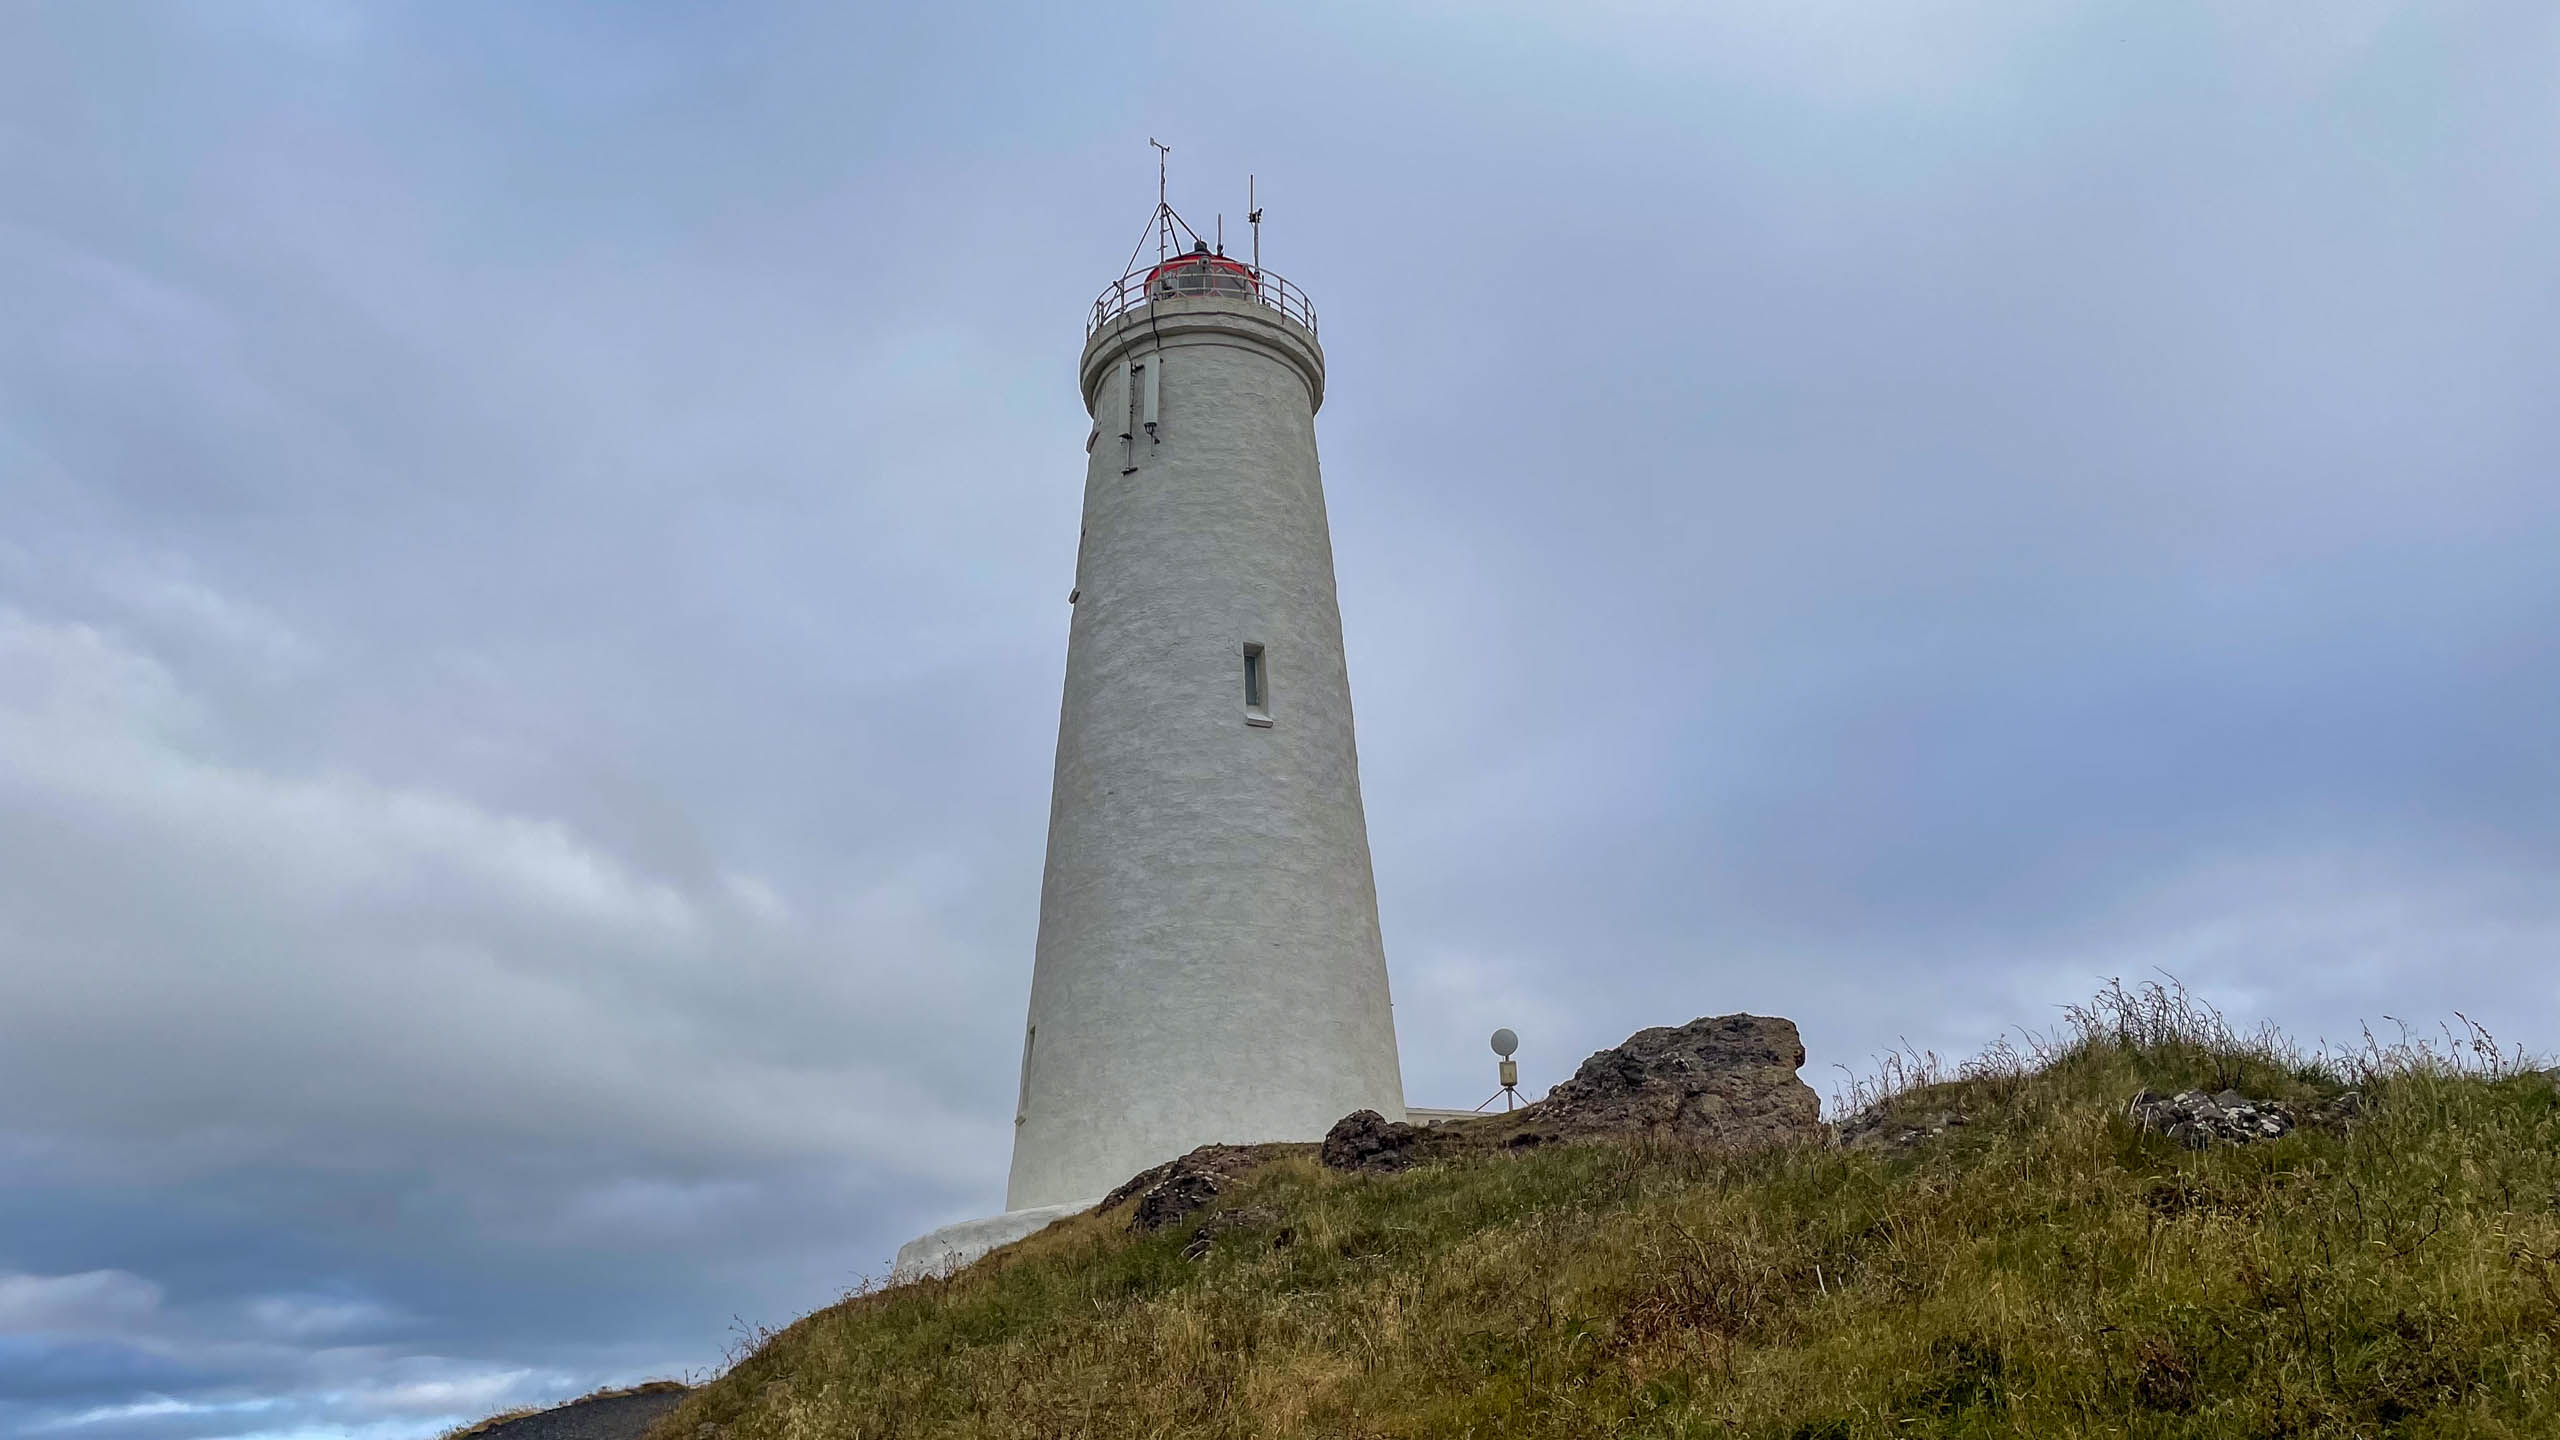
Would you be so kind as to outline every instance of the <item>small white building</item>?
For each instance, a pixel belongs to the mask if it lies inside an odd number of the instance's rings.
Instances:
[[[1038,940],[1022,1057],[1007,1215],[935,1232],[900,1252],[901,1276],[942,1269],[1092,1203],[1129,1176],[1202,1144],[1313,1140],[1354,1109],[1405,1116],[1313,421],[1325,394],[1325,364],[1305,295],[1275,275],[1199,247],[1119,280],[1094,305],[1078,372],[1091,428]]]

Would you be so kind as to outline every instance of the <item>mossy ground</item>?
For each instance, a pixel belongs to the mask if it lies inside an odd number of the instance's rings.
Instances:
[[[670,1440],[884,1440],[888,1437],[1367,1437],[2560,1436],[2560,1108],[2551,1078],[2485,1047],[2372,1046],[2350,1058],[2305,1059],[2272,1035],[2235,1038],[2208,1012],[2158,988],[2103,996],[2061,1040],[1998,1053],[1953,1079],[1901,1073],[1888,1103],[1968,1121],[1900,1152],[1808,1148],[1734,1157],[1660,1145],[1595,1144],[1468,1156],[1393,1176],[1341,1176],[1300,1157],[1269,1164],[1218,1204],[1272,1214],[1202,1243],[1189,1224],[1137,1237],[1118,1211],[1061,1224],[948,1280],[853,1296],[772,1336],[653,1432]],[[2124,1103],[2138,1089],[2230,1088],[2306,1106],[2355,1086],[2357,1118],[2271,1142],[2192,1153],[2131,1124]]]

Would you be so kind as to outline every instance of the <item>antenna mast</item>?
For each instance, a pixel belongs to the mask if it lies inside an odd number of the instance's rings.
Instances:
[[[1248,180],[1248,219],[1252,228],[1253,250],[1252,268],[1258,280],[1260,275],[1259,252],[1259,227],[1263,213],[1255,202],[1255,177],[1249,173]]]
[[[1180,243],[1177,232],[1203,244],[1207,241],[1169,205],[1167,189],[1167,158],[1172,148],[1151,137],[1148,143],[1159,151],[1159,196],[1157,205],[1129,256],[1128,269],[1133,272],[1151,232],[1158,245],[1158,266],[1163,265]]]
[[[1155,227],[1158,232],[1160,265],[1166,259],[1171,238],[1171,228],[1168,216],[1166,164],[1171,148],[1150,136],[1149,144],[1159,151],[1159,199]]]

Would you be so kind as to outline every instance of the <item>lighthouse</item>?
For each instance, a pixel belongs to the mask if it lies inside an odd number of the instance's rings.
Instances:
[[[1405,1118],[1314,420],[1327,390],[1315,312],[1303,291],[1258,264],[1230,258],[1158,203],[1158,258],[1108,285],[1090,310],[1076,375],[1090,424],[1037,942],[1021,1053],[1006,1215],[937,1230],[900,1251],[900,1277],[939,1271],[1092,1204],[1130,1176],[1203,1144],[1314,1140],[1355,1109]]]
[[[1359,777],[1351,698],[1314,423],[1326,390],[1314,309],[1295,285],[1195,240],[1191,249],[1121,278],[1094,303],[1077,375],[1091,424],[1034,974],[1023,1039],[1008,1209],[1088,1202],[1140,1170],[1207,1142],[1310,1141],[1354,1109],[1403,1118],[1402,1091]]]

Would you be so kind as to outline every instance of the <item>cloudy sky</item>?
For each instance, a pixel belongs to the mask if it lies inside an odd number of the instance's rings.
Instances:
[[[1180,208],[1240,228],[1248,171],[1268,208],[1264,258],[1317,297],[1332,374],[1321,422],[1387,947],[1412,1100],[1469,1106],[1492,1087],[1485,1032],[1516,1026],[1533,1090],[1637,1027],[1744,1008],[1798,1019],[1818,1089],[1901,1041],[1958,1054],[2118,976],[2173,972],[2234,1011],[2326,1036],[2464,1011],[2511,1043],[2560,1048],[2560,14],[2546,4],[1347,4],[1071,7],[23,1],[0,5],[0,1433],[70,1437],[419,1436],[496,1407],[717,1364],[725,1342],[831,1300],[925,1227],[999,1208],[1034,924],[1086,425],[1071,378],[1084,311],[1138,236],[1166,139]]]

